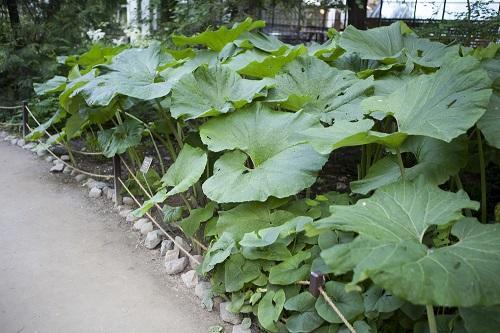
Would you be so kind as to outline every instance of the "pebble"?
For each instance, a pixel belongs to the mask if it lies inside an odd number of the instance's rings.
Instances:
[[[210,282],[203,281],[198,283],[195,288],[195,295],[199,298],[203,300],[204,299],[211,296],[212,294],[212,290]]]
[[[57,145],[51,148],[52,152],[58,156],[64,155],[69,153],[68,152],[66,148],[60,145]]]
[[[128,207],[130,206],[123,206],[124,208],[119,211],[119,215],[124,218],[126,218],[131,211],[132,213],[132,210]]]
[[[30,142],[26,144],[23,147],[23,149],[29,150],[35,147],[37,145],[33,142]]]
[[[12,145],[16,145],[18,141],[18,140],[19,139],[15,138],[10,141],[10,142]]]
[[[79,173],[74,169],[73,168],[70,174],[71,176],[75,176]]]
[[[146,223],[150,221],[146,218],[142,218],[138,220],[134,223],[133,228],[133,229],[138,231],[141,230],[142,226]]]
[[[128,215],[127,213],[126,220],[128,222],[134,222],[141,218],[139,217],[137,217],[131,213],[134,211],[131,211]]]
[[[64,174],[70,174],[72,170],[73,169],[67,166],[66,165],[63,171]]]
[[[79,174],[75,176],[75,179],[77,182],[81,182],[87,178],[87,176],[83,174]]]
[[[174,249],[170,250],[167,250],[165,254],[165,262],[166,262],[178,259],[180,254],[178,249]]]
[[[92,187],[96,187],[102,190],[105,187],[109,187],[109,185],[107,183],[98,181],[95,181]]]
[[[192,249],[191,245],[188,244],[182,237],[178,236],[176,236],[175,239],[175,244],[174,248],[179,248],[179,246],[186,250],[188,252],[190,252]]]
[[[56,173],[61,172],[62,172],[65,166],[62,164],[57,164],[52,167],[51,166],[50,172]]]
[[[102,192],[102,190],[96,187],[93,187],[89,192],[89,197],[93,198],[97,198],[101,196]]]
[[[51,155],[48,156],[44,159],[48,162],[52,162],[55,158]]]
[[[107,193],[107,198],[114,201],[115,192],[113,188],[110,188]]]
[[[62,161],[68,161],[70,160],[70,156],[68,155],[61,155],[60,158]]]
[[[198,275],[196,271],[195,270],[191,270],[184,273],[181,276],[182,281],[183,281],[187,288],[195,288],[198,283]]]
[[[171,261],[165,262],[165,265],[166,273],[170,275],[178,274],[182,272],[185,268],[187,266],[188,262],[187,258],[183,257],[179,258]]]
[[[122,199],[122,203],[125,205],[134,206],[135,204],[135,200],[134,202],[133,198],[126,196],[125,195]]]
[[[106,186],[106,188],[105,186],[102,190],[103,196],[106,196],[107,198],[107,194],[110,188]]]
[[[220,316],[223,321],[235,325],[240,324],[242,320],[242,319],[240,315],[241,314],[229,312],[227,308],[230,304],[230,302],[224,302],[220,304]]]
[[[193,258],[189,257],[189,261],[190,267],[191,269],[196,270],[201,263],[202,263],[204,258],[203,257],[202,255],[192,255]],[[196,262],[192,259],[196,259],[199,263]]]
[[[37,149],[36,152],[37,156],[42,157],[46,155],[47,155],[47,151],[44,149]]]
[[[153,223],[151,222],[147,222],[142,226],[140,230],[141,234],[145,235],[151,231],[153,231]]]
[[[169,239],[167,239],[162,241],[160,249],[160,256],[164,256],[166,253],[168,251],[172,249],[173,249],[174,244],[172,243],[174,242]],[[140,221],[140,220],[136,222],[136,223]]]
[[[26,143],[24,139],[20,139],[17,141],[17,145],[21,147],[23,147]]]
[[[97,181],[92,178],[88,178],[86,182],[82,185],[89,187],[90,188],[94,187],[94,185],[96,182]]]
[[[232,333],[252,333],[251,329],[243,326],[242,324],[238,325],[234,325],[232,329]]]
[[[147,249],[153,249],[162,241],[163,237],[163,232],[160,230],[154,230],[150,232],[146,235],[145,242],[144,244]]]

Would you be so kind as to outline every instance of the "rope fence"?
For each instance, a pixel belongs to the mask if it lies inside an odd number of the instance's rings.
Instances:
[[[151,199],[152,195],[148,192],[122,157],[118,155],[113,158],[113,163],[114,175],[106,175],[96,174],[82,170],[64,161],[58,156],[48,147],[46,147],[47,152],[64,165],[79,173],[96,178],[114,179],[115,187],[115,202],[118,206],[120,187],[123,187],[137,205],[141,207],[142,205],[126,184],[121,177],[121,169],[120,165],[123,164],[127,170],[128,175],[133,178],[147,198]],[[315,272],[311,272],[310,281],[297,281],[299,285],[309,286],[309,291],[316,297],[322,296],[326,302],[338,316],[351,333],[357,333],[354,327],[352,326],[332,300],[324,290],[325,278],[323,274]],[[168,239],[172,241],[174,245],[192,261],[199,265],[202,263],[180,244],[175,239],[152,215],[149,211],[145,215],[155,224],[157,228],[163,232]],[[23,125],[23,136],[27,136],[27,131],[34,131],[28,124],[28,114],[40,127],[41,124],[29,108],[25,102],[23,105],[6,107],[0,105],[0,109],[23,109],[23,122],[17,125]],[[83,155],[102,155],[102,152],[86,152],[73,150],[71,151]],[[206,251],[207,247],[195,238],[191,238],[191,241]],[[162,213],[162,208],[157,202],[153,205]],[[54,136],[44,129],[45,134],[51,137]],[[35,140],[41,144],[45,144],[41,139]],[[176,224],[172,224],[175,226],[182,231],[182,228]]]

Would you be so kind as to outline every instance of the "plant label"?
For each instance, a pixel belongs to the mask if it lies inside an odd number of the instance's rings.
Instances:
[[[140,171],[144,174],[146,174],[148,171],[151,165],[153,158],[148,156],[146,156],[143,161],[142,166],[141,164]]]

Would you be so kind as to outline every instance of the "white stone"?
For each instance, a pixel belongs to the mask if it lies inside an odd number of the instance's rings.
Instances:
[[[119,211],[119,215],[124,218],[126,218],[129,214],[130,213],[133,211],[127,207],[129,206],[123,206],[126,207]]]
[[[147,222],[142,226],[140,230],[141,234],[145,235],[151,231],[153,231],[153,223],[151,222]]]
[[[220,304],[220,316],[223,321],[235,325],[240,324],[242,320],[240,314],[230,312],[227,308],[230,304],[230,302],[224,302]]]
[[[203,262],[203,258],[204,259],[202,255],[192,255],[192,257],[189,257],[189,261],[190,267],[191,269],[196,270],[201,263]],[[195,260],[199,262],[200,263],[195,262]]]
[[[185,268],[187,266],[188,262],[187,258],[183,257],[179,258],[171,261],[165,262],[165,265],[166,273],[170,275],[178,274],[182,272]]]
[[[133,211],[131,211],[128,215],[127,213],[126,220],[128,222],[134,222],[141,218],[139,217],[137,217],[132,214]]]
[[[198,283],[198,275],[196,271],[195,270],[191,270],[184,273],[181,276],[182,281],[183,281],[187,288],[194,288]]]
[[[23,149],[29,150],[36,146],[37,145],[33,142],[30,142],[26,144],[23,147]]]
[[[138,220],[134,223],[133,228],[133,229],[138,231],[142,229],[141,228],[145,223],[149,222],[149,219],[146,218],[142,218]]]
[[[88,178],[84,184],[83,185],[88,187],[90,188],[94,187],[94,185],[96,182],[97,181],[92,178]]]
[[[75,179],[77,182],[81,182],[87,178],[87,176],[83,174],[79,174],[75,176]]]
[[[162,241],[160,249],[160,256],[164,256],[166,253],[168,251],[172,249],[173,249],[173,241],[169,240],[171,239],[167,239]]]
[[[150,249],[154,249],[162,241],[163,237],[163,232],[160,230],[153,230],[147,234],[144,244],[146,248]]]
[[[70,156],[68,155],[61,155],[60,158],[62,161],[68,161],[70,160]]]
[[[122,199],[122,203],[125,205],[134,206],[135,204],[135,200],[134,202],[133,198],[126,196],[125,195]]]
[[[66,165],[63,171],[64,174],[70,174],[72,169],[73,168],[71,168],[67,166]]]
[[[23,147],[26,143],[24,139],[20,139],[17,141],[17,145],[21,147]]]
[[[243,325],[241,324],[239,325],[234,325],[232,329],[232,333],[252,333],[251,329],[249,328],[243,327]]]
[[[94,187],[89,191],[89,197],[93,198],[97,198],[101,196],[102,192],[102,190],[98,188]]]
[[[41,157],[47,155],[47,151],[44,149],[38,149],[36,150],[37,156]]]
[[[52,162],[54,159],[55,158],[51,155],[48,156],[44,159],[48,162]]]
[[[16,145],[18,141],[18,139],[17,138],[13,138],[10,142],[12,145]]]
[[[176,236],[175,239],[175,243],[174,248],[178,248],[181,247],[188,252],[190,252],[192,248],[191,247],[182,237],[178,236]]]
[[[109,187],[109,185],[108,184],[104,182],[103,182],[98,181],[94,182],[92,187],[96,187],[102,190],[105,187]]]
[[[195,295],[199,298],[203,300],[204,299],[212,296],[212,290],[210,282],[203,281],[198,283],[195,288]]]
[[[114,201],[115,192],[113,188],[109,188],[109,189],[107,193],[107,198]]]
[[[165,262],[166,262],[178,259],[179,257],[179,250],[177,249],[173,249],[171,250],[167,250],[165,254]]]
[[[65,166],[62,164],[57,164],[52,167],[51,166],[50,172],[56,173],[61,172],[62,172]]]

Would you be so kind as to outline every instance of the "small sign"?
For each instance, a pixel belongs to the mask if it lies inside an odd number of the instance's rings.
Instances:
[[[141,172],[145,174],[147,173],[150,167],[153,160],[153,158],[151,157],[146,156],[144,159],[140,169]]]

